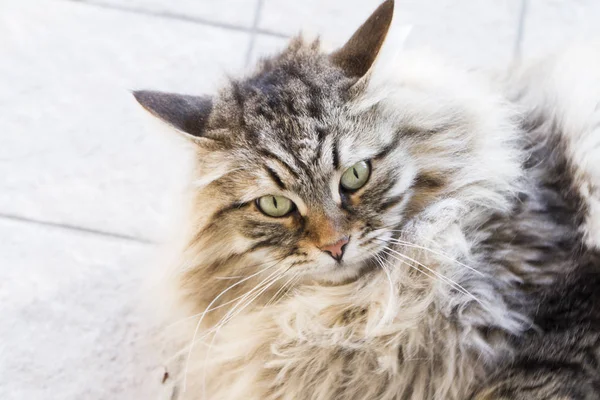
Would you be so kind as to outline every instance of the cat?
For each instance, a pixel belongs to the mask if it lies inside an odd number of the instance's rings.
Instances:
[[[383,56],[392,24],[394,1],[384,1],[342,48],[328,54],[317,42],[295,38],[283,52],[260,62],[255,71],[244,78],[232,79],[214,96],[184,95],[143,90],[133,93],[143,108],[178,131],[193,145],[196,163],[183,249],[172,273],[178,304],[173,313],[184,312],[190,325],[180,329],[185,339],[178,382],[181,399],[600,399],[600,187],[600,59],[587,49],[576,49],[494,77],[456,68],[429,54],[404,49],[390,65]]]

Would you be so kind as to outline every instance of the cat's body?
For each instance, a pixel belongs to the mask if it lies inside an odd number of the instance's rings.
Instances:
[[[181,376],[185,381],[184,399],[354,399],[577,398],[598,399],[600,339],[599,313],[600,179],[600,59],[576,50],[491,83],[416,53],[404,52],[392,67],[382,68],[374,62],[389,26],[392,2],[387,0],[342,50],[327,56],[316,45],[296,41],[281,55],[267,61],[249,78],[233,82],[214,100],[138,91],[135,96],[150,111],[191,136],[198,150],[198,174],[191,208],[189,236],[175,275],[182,306],[196,316],[187,332]],[[345,181],[348,170],[356,175],[347,182],[363,185],[348,191]],[[268,216],[283,204],[292,204],[287,213]],[[274,204],[262,210],[263,196]],[[365,181],[358,175],[369,168]]]
[[[522,227],[519,232],[505,236],[507,252],[493,245],[492,252],[503,258],[512,253],[521,257],[518,265],[531,265],[532,286],[523,288],[529,303],[528,313],[535,327],[511,339],[513,355],[494,368],[479,393],[480,399],[600,399],[600,250],[599,224],[600,149],[600,54],[594,46],[582,46],[564,51],[558,56],[548,58],[525,70],[511,75],[509,95],[521,112],[521,123],[529,160],[523,165],[539,200],[534,202],[532,215],[517,215],[501,223],[509,227]],[[530,201],[524,200],[519,207],[526,206]]]

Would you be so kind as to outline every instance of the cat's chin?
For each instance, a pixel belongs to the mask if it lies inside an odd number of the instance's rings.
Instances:
[[[341,285],[353,282],[366,275],[374,269],[376,268],[376,263],[371,258],[363,261],[355,263],[343,263],[336,266],[325,271],[313,274],[313,279],[324,285]]]

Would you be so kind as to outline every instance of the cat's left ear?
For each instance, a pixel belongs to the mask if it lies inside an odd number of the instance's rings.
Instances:
[[[361,78],[366,75],[374,63],[383,45],[391,25],[394,13],[394,0],[387,0],[382,3],[351,37],[344,46],[330,55],[332,62],[341,68],[345,73],[349,77]]]
[[[143,107],[153,115],[181,132],[196,138],[202,138],[206,129],[213,106],[211,97],[185,95],[155,91],[140,90],[133,92],[134,97]]]

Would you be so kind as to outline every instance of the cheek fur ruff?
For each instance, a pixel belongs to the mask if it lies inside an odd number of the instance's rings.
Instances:
[[[194,272],[208,260],[227,259],[227,251],[241,239],[222,237],[210,244],[199,237],[174,270],[175,289],[181,299],[180,309],[190,309],[195,317],[179,327],[183,345],[178,367],[181,399],[465,399],[499,361],[511,357],[510,337],[531,327],[529,301],[522,285],[551,283],[562,265],[548,265],[543,274],[533,262],[526,243],[521,250],[509,246],[510,239],[537,226],[547,229],[530,240],[551,240],[553,236],[581,234],[593,245],[598,245],[596,221],[589,213],[583,216],[581,226],[535,220],[540,196],[533,181],[553,167],[539,163],[528,169],[522,167],[527,156],[519,122],[531,115],[531,104],[545,106],[550,99],[577,97],[580,103],[591,97],[587,92],[572,93],[561,77],[561,59],[513,78],[507,85],[521,96],[512,104],[496,93],[502,90],[423,55],[406,53],[397,68],[388,68],[393,74],[376,80],[355,99],[351,108],[358,110],[377,105],[382,117],[398,126],[409,125],[434,129],[445,127],[413,147],[416,168],[447,177],[451,195],[428,203],[406,224],[396,243],[390,243],[386,269],[376,269],[349,283],[329,286],[309,281],[298,283],[277,301],[269,302],[271,291],[222,325],[217,323],[228,311],[204,318],[202,326],[196,326],[204,310],[230,283],[218,283],[210,272]],[[566,106],[560,120],[565,125],[555,131],[559,142],[566,144],[564,157],[577,179],[568,180],[590,205],[597,191],[590,176],[595,175],[598,163],[575,164],[571,161],[583,153],[587,161],[599,155],[585,150],[592,137],[581,121],[589,116]],[[192,207],[192,237],[203,229],[202,211]],[[469,145],[459,157],[451,151],[456,140]],[[588,73],[598,88],[597,69],[572,72],[581,81],[580,72]],[[215,203],[214,194],[198,190],[196,199],[211,198],[210,204]],[[553,93],[543,93],[547,87],[549,82],[555,85]],[[556,105],[549,104],[546,111],[554,114]],[[591,205],[588,212],[596,212],[597,206]],[[520,200],[524,192],[529,200]]]

